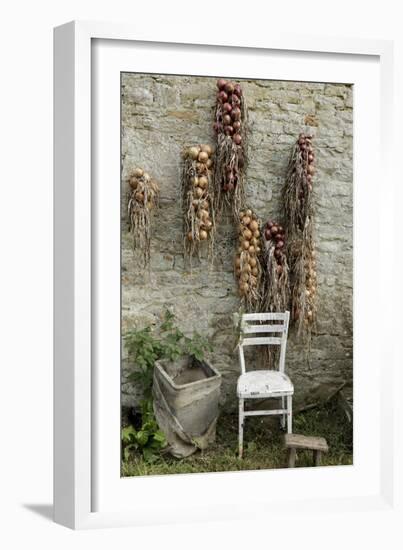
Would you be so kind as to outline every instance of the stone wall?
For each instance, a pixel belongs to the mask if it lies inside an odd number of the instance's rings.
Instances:
[[[206,261],[194,265],[191,273],[184,267],[180,191],[181,152],[185,144],[214,143],[212,124],[215,101],[215,78],[122,74],[122,331],[128,327],[154,323],[167,306],[176,314],[179,326],[186,332],[197,331],[209,336],[214,347],[211,360],[223,375],[222,403],[230,409],[235,401],[235,385],[239,371],[232,322],[232,313],[238,310],[239,304],[232,270],[236,236],[229,219],[223,219],[216,233],[216,259],[212,270]],[[243,81],[242,85],[249,109],[249,163],[246,192],[248,202],[263,220],[279,217],[280,193],[291,148],[299,132],[307,131],[315,135],[314,144],[317,155],[317,171],[314,181],[315,192],[318,289],[318,325],[309,357],[291,329],[287,353],[287,370],[294,382],[296,405],[306,405],[325,398],[343,382],[352,380],[352,347],[353,191],[352,136],[353,130],[352,87],[348,85],[273,81]],[[159,181],[161,189],[161,203],[153,224],[151,269],[149,274],[142,273],[133,254],[126,216],[126,177],[135,166],[142,166]],[[123,405],[132,405],[136,397],[123,376]],[[127,360],[123,349],[124,374],[127,367]]]

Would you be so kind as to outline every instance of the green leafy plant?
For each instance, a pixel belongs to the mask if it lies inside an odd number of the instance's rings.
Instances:
[[[124,338],[129,360],[134,368],[128,377],[129,381],[142,389],[143,399],[140,404],[141,408],[141,427],[137,430],[132,425],[122,428],[122,439],[123,455],[126,462],[132,452],[141,452],[146,461],[155,461],[159,453],[167,444],[164,434],[159,429],[153,412],[152,399],[152,390],[154,366],[156,361],[162,359],[173,361],[184,355],[192,355],[199,360],[203,360],[205,351],[212,350],[208,340],[195,332],[191,338],[186,336],[174,323],[174,314],[167,310],[158,329],[154,331],[149,326],[139,330],[134,329],[127,332]]]
[[[158,454],[167,444],[165,436],[158,426],[153,412],[151,400],[142,400],[142,423],[141,427],[138,431],[131,425],[127,426],[122,429],[122,447],[124,459],[126,462],[133,451],[137,451],[141,453],[145,461],[152,462],[156,460]]]

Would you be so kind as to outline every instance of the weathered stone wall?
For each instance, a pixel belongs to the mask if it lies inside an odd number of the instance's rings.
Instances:
[[[209,336],[214,347],[211,360],[223,375],[223,402],[230,408],[234,402],[236,379],[239,373],[232,322],[232,313],[238,310],[239,304],[232,270],[236,236],[229,219],[223,221],[218,228],[216,239],[216,260],[212,270],[206,261],[194,266],[192,273],[184,267],[180,191],[181,152],[185,144],[214,143],[212,122],[215,100],[215,78],[124,74],[122,78],[122,316],[122,329],[155,322],[167,306],[176,314],[179,326],[187,333],[194,329]],[[353,232],[352,135],[353,130],[352,87],[347,85],[272,81],[244,81],[242,85],[249,109],[249,163],[246,192],[248,202],[263,220],[279,217],[281,189],[291,148],[300,131],[309,131],[315,136],[314,144],[317,155],[317,171],[314,181],[315,192],[318,289],[318,332],[313,338],[309,358],[291,330],[287,353],[287,370],[294,382],[296,404],[309,404],[327,396],[345,380],[350,382],[352,378],[352,245]],[[159,181],[161,189],[161,203],[153,224],[151,271],[149,275],[139,272],[127,228],[125,196],[127,176],[135,166],[142,166]],[[123,378],[123,405],[133,404],[132,390]],[[128,366],[123,349],[124,369]]]

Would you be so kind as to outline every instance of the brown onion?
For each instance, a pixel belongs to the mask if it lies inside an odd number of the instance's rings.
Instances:
[[[134,190],[137,189],[138,185],[138,180],[135,178],[131,178],[129,181],[129,183],[130,187]]]
[[[251,245],[250,245],[248,249],[248,251],[251,255],[255,254],[256,250],[255,246]]]
[[[208,154],[204,151],[203,151],[199,153],[198,158],[199,161],[205,163],[208,159]]]
[[[257,267],[254,267],[252,270],[252,276],[253,274],[256,278],[257,277],[259,272]]]
[[[244,293],[246,294],[248,292],[249,288],[249,287],[248,283],[245,282],[240,285],[240,290]]]
[[[227,82],[225,85],[225,91],[229,94],[234,92],[234,88],[235,88],[233,83],[231,82]]]
[[[250,216],[245,215],[242,219],[242,224],[248,226],[250,224],[251,220]]]
[[[247,240],[251,240],[252,239],[252,235],[253,235],[251,231],[249,229],[245,229],[243,232],[244,239],[245,237]]]
[[[241,244],[243,249],[245,250],[249,249],[249,247],[250,245],[248,240],[243,240]]]
[[[201,151],[205,152],[210,156],[211,156],[213,152],[213,148],[208,144],[204,144],[200,146]]]
[[[206,240],[208,237],[208,233],[204,230],[202,230],[204,229],[200,230],[199,235],[200,240]]]
[[[200,150],[200,148],[195,146],[188,148],[188,154],[191,159],[196,160],[199,154]]]
[[[254,231],[258,230],[259,226],[258,222],[256,220],[252,220],[249,225],[250,229],[253,231]]]
[[[133,172],[133,175],[138,178],[143,176],[144,172],[144,170],[140,168],[135,168]]]
[[[208,178],[206,176],[202,176],[198,178],[198,185],[203,189],[205,189],[208,185]]]

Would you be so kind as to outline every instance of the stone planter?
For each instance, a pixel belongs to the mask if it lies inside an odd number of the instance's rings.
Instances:
[[[215,435],[221,383],[221,374],[210,364],[206,361],[201,362],[189,356],[175,362],[160,361],[155,364],[153,386],[154,410],[157,421],[169,444],[169,450],[172,455],[178,457],[185,457],[190,455],[198,449],[204,449],[215,440]]]

